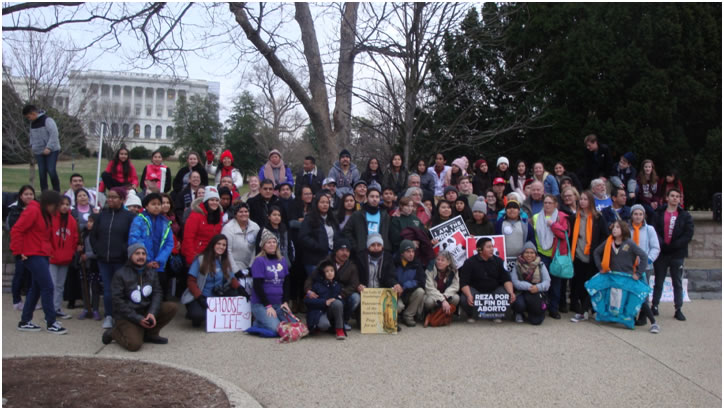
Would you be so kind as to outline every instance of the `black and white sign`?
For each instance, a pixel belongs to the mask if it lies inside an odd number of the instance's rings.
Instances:
[[[509,308],[510,302],[510,295],[506,293],[487,293],[483,294],[476,294],[475,297],[474,305],[478,313],[479,318],[484,319],[502,319]]]
[[[465,237],[471,236],[469,232],[462,217],[460,215],[445,222],[430,228],[430,231],[432,238],[438,241],[441,241],[451,236],[457,232],[461,232]]]

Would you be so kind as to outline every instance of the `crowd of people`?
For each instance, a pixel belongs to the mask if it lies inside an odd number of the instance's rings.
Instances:
[[[119,149],[102,174],[101,193],[85,187],[83,175],[70,176],[70,189],[61,195],[56,184],[36,197],[33,186],[23,185],[5,223],[17,265],[12,287],[14,308],[22,312],[18,330],[41,330],[32,321],[35,308],[42,307],[49,332],[60,334],[67,332],[58,319],[71,319],[61,304],[67,298],[71,307],[81,298],[82,310],[75,318],[103,320],[103,343],[114,341],[133,351],[145,342],[167,343],[158,331],[172,319],[180,302],[192,327],[200,327],[206,319],[207,299],[216,296],[245,296],[250,299],[254,327],[275,332],[282,318],[294,317],[286,313],[305,313],[310,332],[334,333],[341,340],[360,320],[360,299],[365,288],[392,288],[398,295],[399,322],[407,326],[440,326],[462,316],[472,323],[479,318],[475,306],[476,294],[509,294],[511,321],[540,325],[546,316],[560,320],[561,313],[574,312],[571,322],[587,321],[596,312],[585,284],[598,273],[619,272],[647,284],[647,277],[655,275],[652,305],[644,301],[636,324],[651,322],[650,332],[659,333],[656,321],[665,275],[671,275],[674,290],[676,319],[685,320],[682,310],[682,266],[694,228],[691,216],[683,207],[683,186],[674,169],[659,177],[652,160],[644,160],[636,173],[634,154],[625,152],[615,164],[608,148],[591,135],[585,137],[585,166],[575,174],[558,161],[550,173],[543,162],[516,161],[514,169],[507,158],[469,160],[466,156],[453,159],[448,167],[445,153],[436,153],[432,165],[420,158],[409,169],[397,153],[386,167],[373,157],[361,173],[348,150],[342,150],[326,177],[311,156],[304,159],[303,168],[294,176],[278,150],[272,150],[256,175],[245,177],[250,190],[242,195],[244,176],[234,165],[233,155],[225,149],[217,161],[214,152],[189,153],[175,175],[157,150],[138,174],[126,148]],[[504,235],[506,257],[516,260],[509,267],[495,254],[492,240],[486,236],[476,241],[477,254],[458,266],[449,251],[438,251],[429,229],[461,215],[472,236]],[[551,274],[552,261],[562,255],[572,260],[574,276],[568,280]],[[21,289],[29,289],[23,302]]]

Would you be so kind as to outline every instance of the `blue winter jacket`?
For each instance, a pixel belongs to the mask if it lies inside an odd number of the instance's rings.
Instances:
[[[313,299],[307,296],[304,300],[305,304],[308,306],[307,319],[307,325],[310,330],[315,329],[318,325],[321,316],[327,312],[328,308],[326,301],[331,298],[342,301],[341,294],[342,289],[340,283],[334,280],[333,281],[329,281],[321,277],[317,276],[310,290],[318,295],[318,297]]]
[[[545,178],[543,182],[544,186],[544,192],[545,194],[549,194],[557,196],[560,194],[558,185],[557,181],[553,175],[552,174],[548,174]]]
[[[424,267],[416,257],[412,262],[407,263],[403,268],[402,263],[402,257],[398,254],[395,259],[395,271],[398,282],[403,288],[403,290],[413,290],[419,287],[424,289],[426,278]]]
[[[146,248],[147,256],[147,262],[158,262],[160,266],[156,271],[164,272],[165,265],[173,249],[174,243],[174,239],[171,230],[171,223],[165,215],[152,216],[145,211],[136,216],[133,220],[129,233],[128,246],[135,243],[143,243]]]
[[[596,314],[596,321],[603,321],[621,323],[632,329],[642,304],[648,297],[651,290],[649,286],[640,280],[634,280],[632,276],[625,273],[613,271],[605,274],[599,273],[585,283],[586,290],[591,296],[591,301]]]

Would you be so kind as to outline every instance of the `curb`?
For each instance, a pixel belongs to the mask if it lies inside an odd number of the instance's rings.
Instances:
[[[220,387],[225,392],[231,408],[261,408],[263,406],[245,391],[229,382],[207,372],[175,364],[152,360],[142,359],[132,359],[127,357],[111,356],[103,356],[79,354],[69,354],[61,356],[56,356],[45,354],[32,354],[30,355],[13,355],[3,356],[3,359],[12,358],[54,357],[66,357],[96,359],[127,360],[132,360],[177,369],[192,374],[197,375]]]

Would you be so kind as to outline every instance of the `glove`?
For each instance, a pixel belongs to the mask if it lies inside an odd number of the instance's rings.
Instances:
[[[198,301],[204,309],[206,309],[208,308],[207,299],[206,297],[202,295],[197,299]]]
[[[214,154],[212,150],[208,150],[207,149],[206,154],[207,163],[212,163],[214,159]]]

